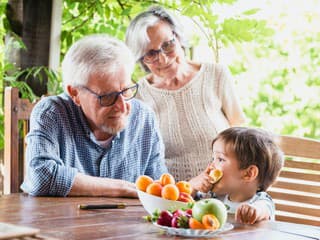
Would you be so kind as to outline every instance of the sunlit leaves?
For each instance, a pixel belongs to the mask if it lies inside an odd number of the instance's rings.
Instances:
[[[132,0],[126,1],[116,0],[84,1],[64,0],[63,26],[62,43],[62,54],[66,51],[71,42],[75,41],[83,33],[87,33],[104,32],[124,40],[126,26],[129,24],[129,20],[141,11],[152,5],[161,5],[171,10],[177,14],[181,14],[189,17],[193,19],[206,37],[209,45],[214,50],[217,61],[219,56],[220,43],[227,45],[237,42],[247,41],[251,41],[262,36],[270,36],[273,32],[267,27],[265,22],[258,20],[246,19],[240,16],[236,18],[222,19],[219,15],[213,8],[213,4],[222,4],[229,5],[234,4],[237,0],[219,0],[221,1],[211,0],[189,1],[183,0],[178,2],[169,0],[153,1],[136,1]],[[241,14],[244,16],[249,16],[253,15],[259,11],[259,9],[250,9]]]
[[[225,20],[222,24],[222,30],[219,35],[224,43],[226,45],[234,42],[237,41],[241,42],[245,41],[252,41],[258,37],[265,37],[270,36],[273,34],[273,30],[268,27],[267,26],[265,21],[260,21],[253,19],[240,19],[230,18]]]
[[[236,2],[238,0],[217,0],[218,3],[223,4],[232,4]]]
[[[253,8],[255,9],[251,9],[243,12],[242,14],[245,15],[253,15],[259,12],[261,9],[257,8]]]

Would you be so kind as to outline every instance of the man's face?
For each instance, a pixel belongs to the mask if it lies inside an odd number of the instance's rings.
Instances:
[[[124,100],[123,96],[120,94],[114,104],[110,106],[101,106],[100,101],[97,95],[105,95],[114,92],[119,92],[132,85],[130,73],[126,71],[125,67],[121,67],[117,73],[103,76],[96,74],[91,75],[89,80],[85,88],[79,87],[71,89],[76,90],[76,95],[73,99],[77,105],[79,105],[83,111],[88,121],[89,125],[97,140],[105,140],[125,128],[128,116],[130,112],[131,106],[129,102]]]

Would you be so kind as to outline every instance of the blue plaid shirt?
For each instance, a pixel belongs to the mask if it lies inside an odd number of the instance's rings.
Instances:
[[[106,148],[99,145],[95,140],[81,109],[77,106],[67,94],[64,93],[58,96],[47,97],[41,100],[35,107],[32,112],[30,120],[30,131],[27,136],[27,149],[26,154],[28,167],[26,178],[21,186],[24,191],[37,196],[43,195],[60,196],[66,196],[70,192],[75,176],[79,172],[93,176],[121,179],[134,182],[139,175],[148,175],[157,180],[163,172],[167,172],[164,161],[164,147],[158,126],[155,121],[154,113],[145,105],[140,101],[135,99],[131,100],[131,112],[128,118],[127,127],[115,136],[110,144]]]

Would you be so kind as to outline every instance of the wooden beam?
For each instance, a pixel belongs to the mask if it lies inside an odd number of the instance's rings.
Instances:
[[[60,63],[60,44],[62,17],[62,0],[53,0],[52,7],[51,27],[50,42],[49,63],[49,68],[56,71],[59,69]]]

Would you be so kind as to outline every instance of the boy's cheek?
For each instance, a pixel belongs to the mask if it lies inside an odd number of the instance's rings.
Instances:
[[[219,182],[213,185],[212,192],[216,193],[217,195],[221,195],[226,194],[225,192],[225,188],[224,188],[222,183],[221,182],[220,180]]]

